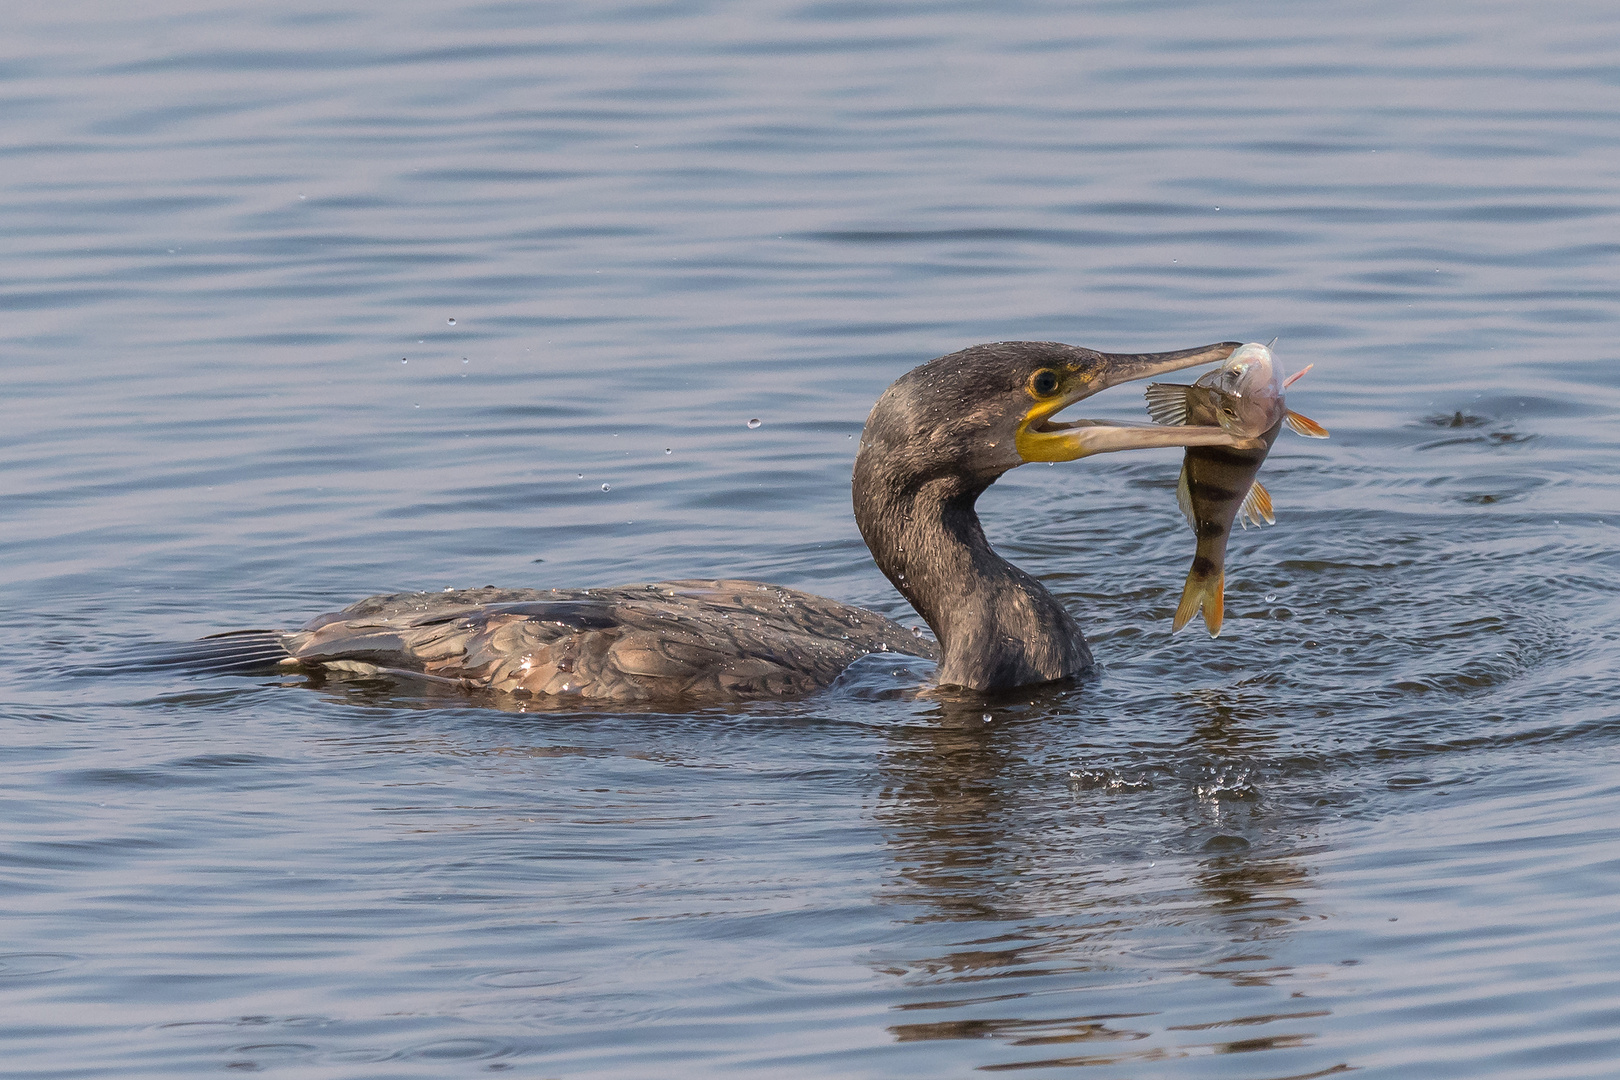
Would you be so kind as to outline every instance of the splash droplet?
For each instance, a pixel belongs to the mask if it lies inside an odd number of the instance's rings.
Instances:
[[[577,474],[577,478],[582,479],[583,479],[584,474],[582,472]]]
[[[447,319],[447,325],[456,325],[457,321],[455,318],[451,317]]]
[[[607,483],[603,483],[601,486],[601,490],[605,492],[610,491],[610,485]]]
[[[667,456],[672,454],[672,448],[665,448],[664,452]]]
[[[762,422],[759,418],[752,418],[747,421],[747,427],[750,429],[756,429],[761,426]]]
[[[408,364],[408,358],[402,358],[401,363],[404,364]]]

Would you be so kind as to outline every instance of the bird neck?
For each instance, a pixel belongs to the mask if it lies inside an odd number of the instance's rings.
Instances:
[[[1080,676],[1092,668],[1092,659],[1079,625],[1041,583],[997,554],[986,539],[974,505],[984,488],[956,475],[892,482],[865,452],[857,460],[854,487],[855,517],[877,566],[929,624],[942,648],[938,684],[980,690],[1000,689]]]

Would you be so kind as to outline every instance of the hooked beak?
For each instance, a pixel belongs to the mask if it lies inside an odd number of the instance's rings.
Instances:
[[[1217,426],[1169,426],[1096,420],[1053,421],[1048,418],[1072,404],[1109,387],[1199,365],[1225,361],[1242,343],[1225,342],[1203,347],[1158,354],[1097,354],[1100,364],[1089,370],[1075,373],[1061,395],[1035,404],[1018,424],[1016,448],[1025,462],[1074,460],[1096,454],[1130,449],[1219,445],[1237,449],[1256,449],[1264,445],[1263,440],[1234,435]]]

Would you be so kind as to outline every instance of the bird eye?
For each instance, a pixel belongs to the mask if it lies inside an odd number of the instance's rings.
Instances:
[[[1044,397],[1054,394],[1058,390],[1059,378],[1057,372],[1051,369],[1043,369],[1038,371],[1031,377],[1029,385],[1032,392],[1037,396]]]

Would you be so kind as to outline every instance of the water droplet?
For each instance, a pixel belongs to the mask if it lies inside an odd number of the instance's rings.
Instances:
[[[307,195],[301,193],[297,196],[301,200],[307,199]]]
[[[601,490],[605,492],[610,491],[610,485],[607,483],[603,483],[601,486]]]
[[[1276,594],[1267,594],[1265,597],[1265,601],[1269,603],[1276,600]]]
[[[408,364],[408,358],[402,358],[401,363],[404,364]]]
[[[461,361],[463,365],[467,365],[469,362],[469,358],[463,357]]]
[[[582,472],[577,474],[577,478],[582,479],[583,479],[584,474]]]
[[[457,321],[455,318],[452,317],[447,319],[447,325],[456,325]]]
[[[665,448],[664,452],[667,456],[672,454],[672,448]]]
[[[982,716],[982,722],[988,724],[993,722],[993,716],[989,713],[984,713]]]
[[[414,402],[413,407],[418,409],[422,407],[421,406],[420,403],[415,403]]]
[[[747,427],[750,429],[756,429],[761,426],[762,422],[759,418],[752,418],[747,421]]]

